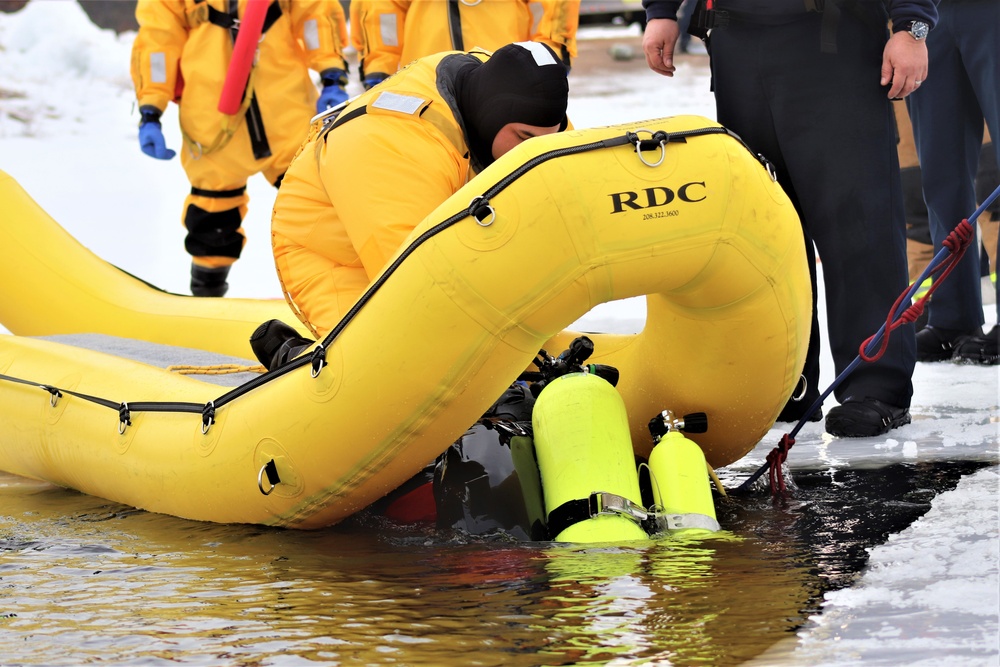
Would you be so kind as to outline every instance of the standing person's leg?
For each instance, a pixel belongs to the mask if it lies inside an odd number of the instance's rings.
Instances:
[[[788,172],[775,131],[769,88],[765,80],[766,68],[771,65],[770,38],[759,35],[761,30],[769,34],[773,27],[742,24],[733,24],[713,32],[710,58],[719,122],[740,135],[752,150],[772,162],[778,175],[778,179],[801,218],[801,209],[796,192],[788,177]],[[816,271],[815,252],[812,241],[803,234],[812,285],[811,334],[802,375],[804,386],[795,389],[802,394],[800,400],[790,400],[779,415],[776,421],[787,422],[798,421],[819,395],[819,363],[821,344],[816,305]],[[822,416],[820,411],[811,417],[817,421]]]
[[[895,300],[908,286],[904,207],[896,144],[894,111],[884,89],[869,74],[873,62],[880,62],[884,42],[874,31],[872,24],[845,12],[839,19],[837,54],[822,54],[806,42],[799,44],[801,70],[775,88],[786,92],[775,118],[792,182],[800,200],[807,234],[813,239],[822,262],[830,349],[838,376],[857,358],[862,343],[881,328]],[[883,357],[873,363],[863,363],[841,381],[834,393],[841,405],[830,409],[826,420],[827,431],[836,436],[873,436],[908,423],[915,352],[912,324],[893,330]],[[812,40],[819,40],[821,18],[816,18]]]
[[[246,191],[247,178],[259,169],[249,150],[244,147],[237,137],[221,150],[210,154],[193,156],[186,151],[182,153],[182,162],[192,187],[184,205],[182,220],[187,232],[184,249],[192,256],[191,273],[191,290],[193,295],[220,297],[225,295],[229,286],[227,280],[231,267],[240,256],[246,241],[242,223],[248,209],[249,196]]]
[[[682,4],[678,11],[678,21],[680,33],[678,43],[678,53],[688,53],[691,36],[688,31],[697,0],[683,0]]]
[[[922,169],[922,184],[935,252],[940,249],[945,238],[976,206],[975,181],[982,141],[983,117],[959,49],[959,35],[964,29],[954,12],[954,4],[941,7],[941,21],[927,41],[929,60],[929,79],[907,100]],[[929,307],[928,325],[918,336],[918,360],[923,361],[938,361],[952,358],[955,344],[963,338],[980,333],[983,320],[980,289],[978,248],[973,245],[948,277],[937,285]]]
[[[1000,3],[989,0],[949,4],[949,11],[955,11],[962,28],[959,39],[962,57],[991,137],[996,161],[1000,163],[1000,73],[1000,51],[997,47],[1000,42]],[[956,359],[992,365],[1000,362],[1000,326],[994,326],[987,332],[962,343],[956,350]],[[998,322],[1000,319],[1000,290],[994,285]],[[988,196],[1000,183],[992,183],[990,187],[980,188],[989,191],[983,195]],[[1000,254],[1000,237],[998,237],[996,253]]]
[[[998,166],[1000,147],[994,144],[990,139],[986,137],[980,157],[979,169],[976,179],[977,201],[981,204],[987,200],[1000,185],[1000,170]],[[1000,198],[996,198],[978,219],[984,249],[988,255],[991,280],[995,280],[997,268],[997,259],[996,250],[1000,225]],[[989,289],[996,290],[995,282]],[[986,295],[984,291],[984,304]]]
[[[776,162],[780,179],[801,212],[806,234],[813,239],[823,264],[830,346],[838,375],[856,358],[860,344],[880,328],[897,296],[907,287],[904,213],[891,105],[885,92],[869,74],[873,63],[879,63],[884,42],[874,30],[880,20],[866,22],[844,13],[838,28],[838,54],[821,54],[821,14],[776,26],[731,24],[713,32],[711,54],[719,121],[742,136],[752,148]],[[837,387],[836,396],[843,403],[828,415],[827,429],[838,436],[877,435],[909,421],[914,355],[913,326],[908,325],[894,331],[884,356],[876,363],[861,365]],[[809,355],[818,372],[818,341],[814,336]]]
[[[904,100],[893,101],[898,138],[897,151],[900,164],[907,235],[908,278],[911,284],[917,280],[933,258],[934,254],[926,206],[924,201],[921,180],[921,172],[908,111]],[[915,327],[918,331],[926,325],[926,310],[915,323]],[[929,288],[929,283],[917,292],[916,296],[922,296]]]

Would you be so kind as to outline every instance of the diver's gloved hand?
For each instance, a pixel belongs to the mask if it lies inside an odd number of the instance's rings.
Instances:
[[[166,148],[160,121],[161,111],[154,106],[140,106],[141,120],[139,126],[139,141],[142,152],[156,159],[167,160],[171,159],[176,155],[176,151]]]
[[[387,78],[389,77],[386,73],[374,72],[365,77],[362,83],[365,90],[369,90],[376,85]]]
[[[348,81],[346,71],[334,68],[322,71],[321,76],[321,82],[323,87],[317,102],[317,113],[321,113],[330,108],[335,107],[346,101],[348,97],[345,87]]]

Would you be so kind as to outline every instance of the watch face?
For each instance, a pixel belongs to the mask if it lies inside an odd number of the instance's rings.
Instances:
[[[909,30],[910,34],[917,40],[922,40],[926,38],[929,32],[929,27],[927,23],[917,21],[913,21]]]

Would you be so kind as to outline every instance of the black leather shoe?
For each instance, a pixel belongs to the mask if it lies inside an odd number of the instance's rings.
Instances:
[[[953,358],[958,361],[986,365],[998,365],[1000,361],[1000,353],[998,349],[1000,342],[1000,325],[994,325],[989,332],[975,336],[969,337],[956,344]]]
[[[192,295],[200,297],[221,297],[225,295],[229,287],[227,279],[231,266],[212,268],[205,267],[192,263],[191,268],[191,279],[190,286]]]
[[[249,340],[252,350],[259,361],[270,371],[277,368],[298,355],[315,342],[300,336],[298,332],[288,325],[277,319],[273,319],[263,323],[254,331]]]
[[[838,437],[867,437],[881,435],[893,429],[911,422],[911,417],[908,408],[893,406],[876,399],[867,397],[863,399],[848,398],[842,404],[831,409],[826,420],[826,432]]]
[[[916,333],[917,362],[930,362],[943,361],[951,359],[957,346],[967,339],[981,333],[981,329],[963,330],[956,330],[927,326]]]

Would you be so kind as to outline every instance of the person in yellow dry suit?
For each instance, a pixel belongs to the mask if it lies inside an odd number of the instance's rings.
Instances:
[[[249,199],[245,189],[248,177],[259,172],[278,188],[287,167],[307,133],[312,115],[346,100],[347,66],[342,54],[347,37],[345,14],[338,0],[274,0],[269,4],[242,103],[233,116],[219,112],[219,102],[240,24],[250,0],[139,0],[135,13],[140,27],[132,49],[131,72],[141,115],[139,135],[142,152],[158,159],[171,159],[176,153],[165,146],[159,118],[170,101],[177,102],[184,145],[180,158],[192,188],[184,204],[183,222],[187,230],[185,248],[192,257],[191,290],[195,296],[223,296],[228,288],[227,278],[231,266],[239,258],[246,240],[241,226]],[[308,70],[319,71],[324,90],[319,94]]]
[[[369,88],[415,59],[443,51],[479,49],[494,50],[505,44],[520,41],[539,41],[551,47],[568,68],[577,53],[576,36],[579,20],[579,0],[353,0],[350,6],[351,40],[359,54],[360,77],[365,89]]]
[[[291,309],[318,339],[330,331],[375,278],[418,223],[480,171],[516,145],[533,136],[553,133],[567,127],[568,84],[566,67],[548,46],[535,42],[522,42],[504,46],[491,55],[486,52],[448,52],[422,58],[349,103],[344,109],[317,120],[311,134],[290,166],[275,203],[272,220],[272,242],[278,276]],[[271,370],[311,343],[276,319],[262,324],[250,339],[256,355]]]
[[[277,271],[290,307],[317,338],[329,333],[384,268],[417,225],[476,174],[523,141],[567,127],[568,70],[549,47],[536,41],[501,46],[496,52],[446,52],[419,59],[346,105],[315,121],[313,131],[290,166],[276,201],[272,218],[272,241]],[[519,484],[504,483],[512,469],[510,448],[478,437],[472,440],[463,439],[372,508],[388,518],[408,523],[430,521],[476,533],[508,528],[527,540],[527,515]],[[257,358],[272,371],[313,344],[277,319],[259,326],[249,340]],[[489,471],[490,484],[476,484],[491,508],[511,508],[468,521],[464,508],[468,470]],[[487,413],[529,420],[533,398],[526,386],[516,382]]]

